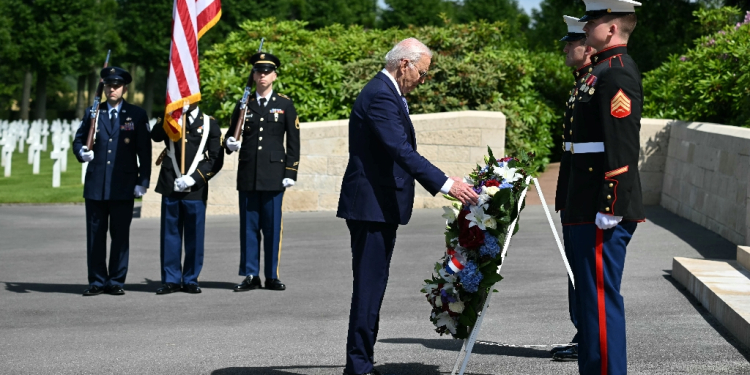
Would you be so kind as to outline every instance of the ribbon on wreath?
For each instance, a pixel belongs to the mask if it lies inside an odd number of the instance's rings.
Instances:
[[[448,261],[445,267],[446,272],[452,275],[457,273],[464,269],[465,265],[465,259],[462,254],[458,252],[451,248],[448,248],[446,253],[448,256]]]

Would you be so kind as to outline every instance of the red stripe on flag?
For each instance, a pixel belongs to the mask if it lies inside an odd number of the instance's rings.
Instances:
[[[177,81],[181,97],[186,97],[191,95],[189,84],[186,77],[186,72],[185,72],[182,64],[181,57],[178,50],[175,46],[175,41],[173,38],[172,43],[173,47],[172,54],[172,67],[175,73],[175,77]]]
[[[605,294],[604,286],[603,263],[603,231],[596,227],[596,281],[599,323],[599,333],[601,364],[601,375],[607,375],[607,369],[608,365],[607,361],[608,357],[607,348],[607,328],[606,317]]]
[[[218,15],[221,9],[221,4],[219,0],[215,0],[198,15],[197,20],[198,31],[199,35],[202,33],[204,28],[212,22],[216,15]]]
[[[187,6],[188,6],[186,0],[182,0],[180,1],[186,5],[183,7],[178,7],[178,9],[182,27],[190,53],[190,57],[193,61],[193,66],[195,67],[196,75],[198,78],[198,82],[200,82],[198,74],[199,70],[198,57],[197,38]],[[180,58],[185,58],[185,56],[180,55]],[[194,7],[196,5],[192,4],[190,5]]]

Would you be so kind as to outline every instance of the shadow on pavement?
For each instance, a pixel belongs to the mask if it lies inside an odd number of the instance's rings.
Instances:
[[[322,366],[279,366],[257,367],[232,367],[220,369],[213,371],[210,375],[293,375],[314,373],[339,374],[343,373],[343,366]],[[427,365],[419,363],[395,363],[391,364],[376,365],[375,367],[382,375],[441,375],[438,365]],[[487,374],[465,373],[468,375],[489,375]]]
[[[705,308],[699,300],[688,291],[685,287],[672,277],[671,270],[665,270],[663,271],[668,274],[663,275],[664,279],[671,283],[691,304],[704,320],[713,328],[748,361],[750,361],[750,348],[748,348],[734,337],[734,335]]]
[[[76,294],[80,295],[87,288],[88,284],[62,284],[40,283],[26,283],[4,282],[6,291],[17,293],[27,293],[34,292],[49,293]],[[155,293],[158,288],[162,285],[159,280],[144,279],[144,283],[126,283],[123,288],[127,292],[140,292]],[[221,289],[232,290],[235,284],[228,282],[204,281],[200,282],[201,289]]]
[[[660,206],[646,206],[646,219],[658,226],[672,233],[688,244],[698,252],[703,258],[712,259],[735,259],[736,255],[736,245],[712,231],[691,221],[674,214]]]
[[[519,346],[488,341],[483,341],[477,340],[471,353],[478,354],[497,355],[514,357],[537,358],[551,358],[548,349],[525,346]],[[397,338],[393,339],[385,339],[378,342],[394,344],[420,344],[427,348],[440,350],[459,351],[463,343],[461,340],[443,339],[427,339],[405,338]]]

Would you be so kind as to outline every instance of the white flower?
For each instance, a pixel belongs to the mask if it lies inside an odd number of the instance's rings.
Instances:
[[[487,228],[496,229],[497,223],[494,217],[490,215],[485,215],[482,221],[482,224]]]
[[[487,195],[488,195],[491,197],[492,197],[500,190],[499,187],[495,186],[487,187],[483,186],[483,188]]]
[[[487,207],[479,206],[470,206],[470,213],[466,215],[466,219],[470,221],[469,228],[476,226],[483,230],[486,230],[485,222],[485,218],[489,216],[483,210]]]
[[[464,307],[464,302],[460,301],[457,302],[449,303],[449,310],[456,313],[460,313],[464,310],[465,306]]]
[[[448,314],[448,312],[442,312],[436,316],[437,320],[437,327],[445,326],[452,334],[456,334],[456,324],[455,319]]]
[[[435,307],[439,307],[438,308],[442,307],[442,298],[440,296],[436,296],[434,300],[435,301],[434,303]]]
[[[450,206],[443,206],[444,212],[445,213],[441,216],[446,219],[446,225],[449,225],[454,222],[459,214],[459,210],[457,209],[452,205]]]
[[[516,181],[521,178],[523,178],[521,174],[516,173],[517,168],[508,168],[507,165],[502,165],[495,169],[496,176],[504,182],[508,183],[512,183]]]

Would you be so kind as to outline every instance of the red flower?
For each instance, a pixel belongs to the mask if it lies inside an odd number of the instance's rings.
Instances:
[[[499,187],[500,185],[500,183],[496,180],[493,179],[491,180],[486,181],[484,186],[489,187],[496,186],[494,187]]]
[[[459,215],[458,219],[459,223],[459,243],[462,247],[472,249],[477,248],[484,243],[484,232],[477,226],[469,228],[470,221],[465,218],[470,211],[462,210]]]

